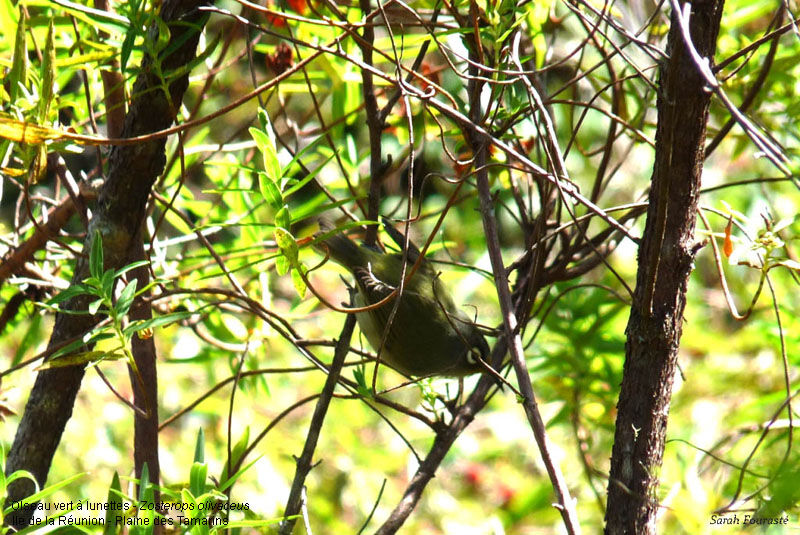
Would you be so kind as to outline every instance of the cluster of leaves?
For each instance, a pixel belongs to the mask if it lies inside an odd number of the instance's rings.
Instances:
[[[189,312],[176,312],[145,320],[127,321],[129,311],[137,294],[137,278],[123,284],[119,294],[115,296],[115,288],[123,275],[138,267],[147,265],[148,261],[141,261],[130,264],[119,270],[104,269],[102,238],[100,232],[96,231],[92,242],[91,253],[89,261],[90,277],[78,284],[72,285],[48,301],[45,306],[63,314],[82,315],[86,314],[106,317],[108,321],[101,324],[79,339],[58,349],[40,369],[77,365],[93,364],[106,360],[126,359],[127,363],[138,373],[134,359],[130,352],[130,340],[136,334],[142,338],[152,336],[153,329],[179,321],[190,316]],[[89,297],[89,303],[86,310],[73,310],[57,306],[76,297]],[[84,346],[89,346],[108,339],[115,341],[113,347],[107,350],[85,351],[75,351]],[[147,292],[155,283],[138,291],[139,295]]]
[[[198,433],[193,461],[189,470],[188,485],[177,488],[157,487],[149,481],[148,466],[144,464],[141,479],[130,479],[130,484],[139,488],[138,496],[128,495],[123,491],[118,473],[114,473],[103,508],[105,514],[101,522],[72,524],[69,529],[76,533],[91,533],[97,531],[110,535],[125,530],[133,535],[151,535],[158,530],[173,526],[196,535],[212,535],[242,528],[258,529],[274,525],[278,520],[255,518],[248,508],[238,507],[232,508],[248,511],[246,520],[230,520],[225,505],[230,501],[226,492],[244,472],[250,468],[255,460],[217,485],[209,483],[208,466],[204,459],[205,439],[202,429]],[[80,499],[63,502],[55,514],[38,519],[28,528],[17,531],[3,524],[5,518],[26,507],[35,507],[38,502],[48,498],[89,474],[79,473],[35,492],[23,501],[12,504],[6,502],[8,485],[19,479],[27,478],[37,485],[35,478],[28,471],[18,471],[8,475],[0,473],[0,498],[6,507],[0,511],[0,533],[32,533],[44,530],[51,531],[54,526],[65,526],[64,518],[82,518],[86,512],[95,511],[82,503]],[[5,451],[0,447],[0,462],[5,465]],[[163,514],[165,510],[173,511],[167,515]],[[156,501],[156,490],[161,499]]]

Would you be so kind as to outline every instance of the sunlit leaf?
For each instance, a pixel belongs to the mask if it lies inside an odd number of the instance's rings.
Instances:
[[[122,315],[127,314],[134,299],[138,280],[134,279],[125,285],[123,289],[120,293],[119,297],[115,306],[117,314]]]
[[[19,143],[35,145],[44,143],[51,140],[58,141],[65,140],[74,141],[82,144],[97,145],[105,144],[107,141],[100,137],[81,135],[55,128],[48,127],[25,121],[21,121],[5,116],[0,115],[0,138],[2,138]]]

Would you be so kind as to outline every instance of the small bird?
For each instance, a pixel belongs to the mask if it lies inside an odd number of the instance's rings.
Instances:
[[[430,265],[423,259],[418,269],[405,284],[398,304],[392,299],[377,307],[356,314],[359,327],[375,351],[380,351],[380,360],[403,374],[416,377],[437,375],[459,377],[479,372],[485,369],[479,360],[488,358],[489,350],[486,340],[466,314],[456,307],[450,295]],[[386,254],[375,248],[357,244],[341,233],[329,235],[324,229],[315,247],[351,272],[355,278],[357,291],[355,303],[358,307],[373,305],[390,295],[399,284],[403,266],[402,254]],[[406,277],[420,254],[419,249],[409,243]],[[403,235],[384,221],[388,234],[402,247]],[[384,336],[391,312],[397,304],[397,311],[392,320],[388,333]]]

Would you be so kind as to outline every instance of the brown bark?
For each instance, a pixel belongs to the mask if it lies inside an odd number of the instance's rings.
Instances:
[[[667,44],[668,59],[661,65],[655,159],[646,225],[640,248],[636,290],[627,329],[626,357],[619,401],[609,483],[605,534],[653,534],[658,508],[658,471],[662,460],[669,408],[681,331],[686,289],[697,248],[693,238],[703,159],[708,110],[711,94],[687,50],[674,11]],[[724,0],[693,2],[689,27],[692,41],[702,57],[713,58]]]
[[[141,481],[143,466],[147,463],[150,482],[158,482],[160,478],[160,470],[158,440],[158,407],[157,354],[153,337],[141,337],[137,334],[131,339],[131,351],[140,377],[129,366],[129,373],[136,406],[146,411],[146,415],[134,413],[134,465],[136,478]],[[131,320],[148,320],[152,318],[152,308],[150,302],[145,299],[150,295],[149,291],[134,299],[129,314]],[[143,265],[132,270],[130,275],[137,280],[137,288],[145,288],[150,282],[149,266]],[[147,256],[144,250],[142,238],[137,235],[134,252],[130,261],[146,260]],[[160,492],[156,490],[154,494],[154,502],[160,502]],[[144,236],[144,227],[140,231]]]
[[[108,177],[99,195],[97,208],[84,244],[84,254],[77,259],[73,282],[80,282],[88,276],[88,252],[96,230],[102,236],[106,269],[117,269],[130,261],[130,253],[144,217],[146,204],[152,185],[163,169],[165,161],[164,147],[166,140],[160,137],[136,145],[114,147],[110,155]],[[72,410],[84,372],[83,365],[45,370],[39,373],[30,395],[7,460],[6,474],[19,470],[29,470],[40,484],[44,486],[52,459]],[[169,95],[161,90],[162,82],[153,68],[153,59],[146,56],[134,87],[132,103],[123,128],[123,137],[132,137],[162,130],[171,125],[188,84],[188,71],[169,80]],[[161,10],[161,17],[170,27],[170,43],[165,50],[175,50],[168,56],[160,59],[161,72],[166,76],[187,65],[194,56],[204,16],[197,8],[207,2],[195,0],[165,0]],[[85,315],[78,316],[58,314],[49,343],[51,347],[91,329],[98,318]],[[33,492],[33,483],[23,478],[10,486],[7,503],[20,500]],[[27,509],[14,514],[10,524],[21,529],[29,523],[32,510]],[[73,310],[87,310],[87,298],[80,297],[65,303],[66,307]],[[155,41],[158,28],[154,25],[147,38]]]

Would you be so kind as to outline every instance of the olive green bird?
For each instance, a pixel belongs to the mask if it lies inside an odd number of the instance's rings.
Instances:
[[[388,320],[397,300],[392,299],[381,305],[356,314],[359,327],[375,351],[380,351],[381,362],[408,376],[464,376],[485,370],[479,359],[487,359],[489,348],[486,340],[464,312],[456,307],[450,295],[430,265],[423,259],[417,271],[405,284],[396,313],[384,338]],[[350,271],[355,278],[357,293],[355,304],[360,308],[378,303],[391,294],[399,284],[403,263],[402,254],[386,254],[375,248],[356,244],[344,235],[340,233],[329,236],[320,233],[321,240],[314,247]],[[410,243],[406,275],[419,257],[420,251]],[[389,235],[402,247],[403,235],[385,223]]]

